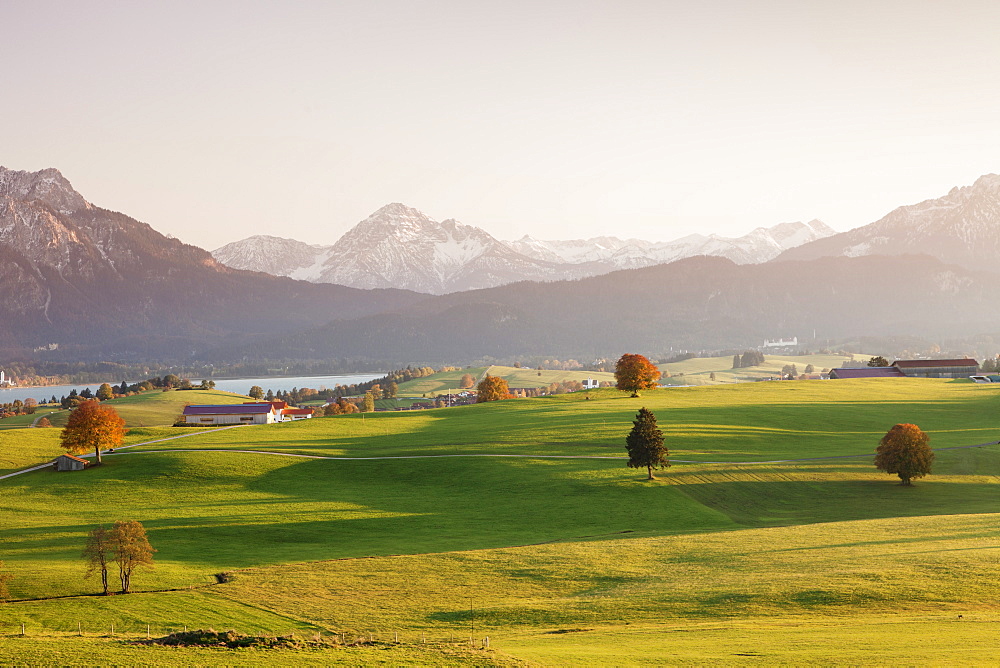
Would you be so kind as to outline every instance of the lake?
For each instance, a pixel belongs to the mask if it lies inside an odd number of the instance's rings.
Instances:
[[[254,384],[260,386],[265,392],[269,389],[275,391],[306,387],[314,389],[333,388],[337,385],[347,385],[365,382],[383,377],[385,372],[341,375],[226,379],[215,379],[216,389],[245,395]],[[74,388],[79,392],[86,388],[96,391],[102,383],[91,384],[67,385],[22,388],[18,387],[0,389],[0,403],[5,403],[32,398],[40,402],[46,402],[54,395],[57,399],[69,394]],[[201,378],[191,378],[192,384],[200,384]],[[113,385],[119,385],[121,381],[107,381]]]

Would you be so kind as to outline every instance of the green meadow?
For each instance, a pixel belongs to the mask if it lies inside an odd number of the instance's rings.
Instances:
[[[693,358],[679,362],[660,364],[659,367],[665,376],[661,382],[668,384],[683,384],[700,385],[720,383],[731,383],[780,377],[784,365],[794,365],[800,374],[804,373],[807,366],[811,364],[817,374],[823,370],[841,367],[843,363],[850,360],[849,356],[833,354],[791,355],[765,353],[765,361],[761,365],[736,369],[732,368],[733,356]],[[874,355],[857,354],[852,357],[858,361],[866,361]],[[710,377],[714,372],[715,380]]]
[[[994,664],[1000,661],[1000,608],[996,585],[1000,565],[1000,427],[1000,388],[948,380],[879,379],[731,384],[649,391],[636,400],[612,389],[410,413],[351,415],[201,433],[174,428],[134,428],[130,443],[184,434],[183,438],[119,450],[101,467],[71,474],[44,470],[0,481],[0,552],[15,601],[0,605],[0,662],[76,663],[97,655],[108,663],[224,664],[311,663],[447,665],[716,664]],[[157,569],[136,574],[132,595],[100,598],[79,557],[87,532],[98,524],[126,518],[142,520],[157,551]],[[154,635],[185,627],[371,639],[355,647],[267,652],[163,649],[127,645],[122,634],[145,638],[147,624]],[[933,474],[906,488],[871,465],[877,440],[896,422],[915,422],[928,432],[938,452]],[[674,463],[653,482],[624,463],[624,438],[640,405],[655,411]],[[0,475],[59,449],[57,428],[0,432]],[[162,395],[194,395],[170,391],[130,398],[135,416],[171,413]]]
[[[546,387],[554,383],[591,379],[615,383],[614,373],[571,370],[540,370],[525,368],[493,365],[488,367],[471,367],[454,371],[441,372],[399,384],[399,393],[409,395],[425,395],[429,397],[460,391],[460,380],[466,374],[472,375],[477,383],[487,374],[505,379],[511,388],[537,388]]]

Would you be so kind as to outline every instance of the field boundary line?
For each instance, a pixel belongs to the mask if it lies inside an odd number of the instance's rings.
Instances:
[[[132,452],[127,454],[144,454],[190,452],[211,452],[257,454],[321,460],[346,461],[360,461],[414,459],[477,457],[486,458],[558,459],[627,460],[627,456],[577,455],[549,455],[498,453],[470,453],[352,457],[316,455],[260,450],[217,448],[200,448],[198,449],[168,449]],[[858,458],[875,456],[873,452],[861,454],[745,462],[688,460],[669,458],[670,463],[737,465],[772,464]],[[959,446],[953,446],[931,449],[937,451],[977,448],[1000,444],[1000,440],[985,443]],[[113,457],[117,452],[109,453]]]

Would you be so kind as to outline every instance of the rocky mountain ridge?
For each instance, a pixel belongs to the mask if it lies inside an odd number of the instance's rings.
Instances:
[[[945,262],[973,269],[989,268],[993,265],[1000,249],[1000,174],[987,174],[977,179],[972,185],[953,188],[944,196],[897,208],[876,222],[845,232],[807,243],[782,253],[777,260],[807,260],[830,256],[898,255],[920,253],[935,257]]]
[[[5,296],[0,302],[0,353],[10,356],[58,342],[60,351],[82,358],[91,355],[156,359],[182,353],[189,355],[221,338],[236,340],[324,322],[336,317],[351,317],[419,300],[422,296],[398,291],[367,292],[333,285],[321,285],[229,269],[205,251],[160,234],[144,223],[87,202],[57,170],[15,171],[0,166],[0,286]]]
[[[257,235],[213,250],[213,257],[230,267],[324,283],[333,283],[361,288],[398,287],[437,295],[528,280],[541,281],[572,279],[606,273],[618,269],[644,267],[698,255],[724,256],[740,264],[765,262],[788,248],[835,233],[817,219],[808,223],[787,223],[768,228],[759,228],[740,238],[692,235],[668,243],[609,237],[568,241],[542,241],[527,236],[517,241],[500,241],[482,229],[450,219],[438,222],[417,210],[395,202],[380,209],[354,227],[332,246],[309,245],[290,239]]]

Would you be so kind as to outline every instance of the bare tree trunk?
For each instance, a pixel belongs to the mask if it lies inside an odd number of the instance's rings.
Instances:
[[[648,465],[648,480],[652,480],[655,479],[652,472],[652,467]]]
[[[102,463],[101,450],[99,446],[95,446],[95,451],[96,465],[101,465]]]
[[[105,596],[109,595],[109,590],[108,581],[107,570],[106,566],[102,566],[101,575],[102,579],[103,593]]]

